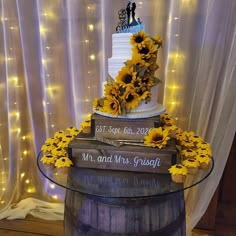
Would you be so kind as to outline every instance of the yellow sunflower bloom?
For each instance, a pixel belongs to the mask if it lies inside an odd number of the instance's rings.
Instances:
[[[43,155],[40,160],[42,160],[40,161],[44,164],[51,165],[49,164],[54,164],[56,162],[57,158],[56,156],[49,154],[45,155]]]
[[[43,153],[48,153],[52,151],[54,147],[55,148],[56,147],[50,144],[43,144],[41,147],[41,151],[45,152]]]
[[[124,88],[125,87],[131,84],[133,79],[135,79],[137,73],[133,71],[133,67],[130,68],[126,67],[122,67],[120,71],[119,71],[117,76],[116,79],[117,83],[121,84]]]
[[[161,127],[157,128],[154,128],[150,130],[149,134],[144,137],[144,144],[151,147],[156,147],[160,148],[164,147],[167,143],[167,141],[171,138],[167,135],[169,134],[168,130],[166,130]]]
[[[105,90],[104,88],[105,94],[105,96],[111,96],[118,97],[120,94],[120,88],[119,84],[118,84],[114,82],[110,83],[107,83],[105,86]]]
[[[60,147],[56,148],[51,151],[52,155],[59,156],[65,156],[67,154],[64,148],[58,148]]]
[[[209,143],[205,142],[199,142],[198,144],[197,142],[197,146],[196,144],[197,148],[206,148],[211,149],[211,145]]]
[[[65,140],[63,140],[58,143],[58,148],[63,148],[61,149],[66,148],[67,148],[69,144],[69,142]]]
[[[204,148],[200,147],[202,148],[197,148],[196,152],[200,155],[201,154],[212,156],[212,150],[209,148]]]
[[[133,87],[129,86],[125,88],[127,89],[126,90],[123,96],[122,95],[123,102],[124,100],[124,105],[126,109],[126,110],[130,110],[135,108],[139,105],[141,100],[139,95],[136,92]]]
[[[130,39],[131,44],[135,46],[133,47],[142,48],[142,45],[145,44],[146,41],[150,39],[148,38],[147,34],[144,31],[144,30],[141,31],[132,35],[132,37]]]
[[[134,51],[132,55],[132,59],[131,60],[127,60],[125,63],[126,66],[130,68],[131,67],[135,65],[136,66],[148,68],[150,65],[149,63],[143,60],[142,61],[142,57],[141,55],[136,52],[138,51]]]
[[[57,160],[55,163],[55,166],[58,168],[69,167],[73,165],[72,161],[66,156],[65,157],[61,157],[58,159]]]
[[[180,164],[176,164],[172,166],[170,166],[172,167],[168,169],[169,173],[175,175],[187,175],[188,173],[188,169],[184,166]]]
[[[137,53],[141,54],[142,59],[145,60],[149,60],[153,58],[153,57],[156,58],[157,50],[157,49],[153,43],[151,42],[153,41],[149,41],[147,42],[143,45],[142,46],[141,48],[134,48],[133,51],[134,53],[138,52]]]
[[[154,36],[156,37],[152,37],[152,39],[154,42],[154,43],[158,45],[158,49],[159,48],[162,46],[163,42],[162,38],[159,36]]]
[[[184,160],[182,164],[186,167],[188,168],[188,167],[192,168],[190,167],[196,168],[200,166],[199,162],[195,158],[192,158]]]
[[[68,131],[70,135],[74,136],[74,137],[78,135],[81,131],[76,127],[69,127],[65,129],[67,130],[65,131]]]
[[[154,82],[153,76],[147,75],[148,76],[144,76],[142,79],[142,83],[149,88],[150,88],[155,85],[155,80]]]
[[[118,100],[114,97],[108,96],[107,99],[104,100],[104,105],[103,109],[105,113],[106,112],[113,115],[114,116],[122,115],[121,114],[121,106],[119,100]]]
[[[59,131],[55,132],[54,137],[56,139],[60,139],[58,140],[62,139],[65,135],[65,132],[61,130],[62,131]]]

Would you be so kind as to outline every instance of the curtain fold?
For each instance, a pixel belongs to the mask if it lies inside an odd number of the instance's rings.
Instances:
[[[92,111],[92,100],[102,95],[102,83],[107,78],[107,60],[111,55],[111,37],[118,21],[118,10],[126,5],[127,0],[66,0],[36,0],[32,1],[24,0],[0,0],[0,7],[0,170],[0,217],[7,216],[12,204],[35,198],[43,202],[58,203],[62,204],[65,191],[51,183],[39,174],[36,164],[36,158],[41,146],[46,138],[52,136],[55,132],[71,126],[78,126]],[[189,233],[204,213],[221,178],[235,132],[236,108],[236,98],[234,94],[236,89],[236,76],[235,72],[236,52],[235,34],[236,16],[236,2],[232,0],[207,0],[203,1],[191,0],[148,0],[137,2],[136,14],[140,17],[150,35],[161,35],[165,45],[159,50],[157,75],[162,81],[159,87],[158,102],[165,105],[168,112],[176,118],[178,127],[188,130],[192,130],[212,144],[216,168],[207,180],[185,193]],[[58,209],[63,211],[63,207],[59,207]]]

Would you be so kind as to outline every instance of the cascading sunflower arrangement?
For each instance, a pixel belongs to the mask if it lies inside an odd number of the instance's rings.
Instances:
[[[98,98],[94,100],[93,105],[94,109],[106,113],[110,114],[113,116],[125,115],[129,111],[137,107],[142,101],[149,102],[151,98],[151,88],[161,81],[154,75],[156,70],[159,68],[156,62],[158,50],[162,45],[162,40],[159,36],[155,37],[151,37],[147,35],[144,31],[141,31],[133,35],[130,39],[132,46],[132,56],[131,60],[127,60],[124,65],[118,73],[117,77],[112,79],[109,75],[104,90],[104,97],[99,99]]]
[[[180,183],[184,182],[188,174],[195,174],[198,169],[208,169],[212,161],[212,154],[211,145],[205,141],[202,137],[197,135],[192,131],[184,131],[175,125],[175,120],[172,116],[167,113],[161,115],[162,126],[158,128],[151,129],[149,133],[144,138],[144,144],[151,147],[164,148],[167,144],[169,139],[172,138],[176,140],[176,144],[179,148],[181,157],[180,163],[174,165],[169,169],[169,173],[170,173],[174,182]]]

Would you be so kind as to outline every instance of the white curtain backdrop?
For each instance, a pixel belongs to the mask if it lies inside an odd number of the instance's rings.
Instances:
[[[24,218],[27,213],[43,218],[45,217],[39,209],[49,209],[50,214],[47,219],[63,219],[63,210],[64,190],[51,183],[40,175],[36,165],[36,157],[44,140],[55,132],[70,126],[78,126],[92,110],[92,100],[102,94],[101,83],[107,79],[107,60],[111,55],[111,37],[118,21],[118,10],[128,4],[126,0],[15,0],[0,0],[0,166],[0,218]],[[137,6],[136,13],[146,26],[146,31],[151,35],[161,35],[164,41],[163,48],[159,50],[158,63],[160,67],[157,73],[162,82],[159,88],[158,102],[164,104],[169,112],[177,119],[177,125],[185,129],[194,131],[212,144],[215,162],[215,167],[209,179],[185,193],[188,227],[189,231],[194,227],[205,211],[222,175],[236,129],[236,73],[235,69],[236,55],[235,27],[236,23],[236,0],[141,0],[136,2]],[[26,207],[25,200],[29,200],[31,207]],[[12,209],[12,203],[18,203]]]

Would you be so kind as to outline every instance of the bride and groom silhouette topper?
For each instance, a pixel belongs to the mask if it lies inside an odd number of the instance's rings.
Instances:
[[[130,3],[132,2],[129,1],[125,9],[124,8],[119,10],[118,14],[119,16],[119,20],[118,24],[116,28],[116,31],[119,32],[125,30],[129,29],[127,28],[132,28],[136,26],[141,25],[142,23],[139,17],[136,21],[135,13],[136,7],[136,3],[134,2]]]

